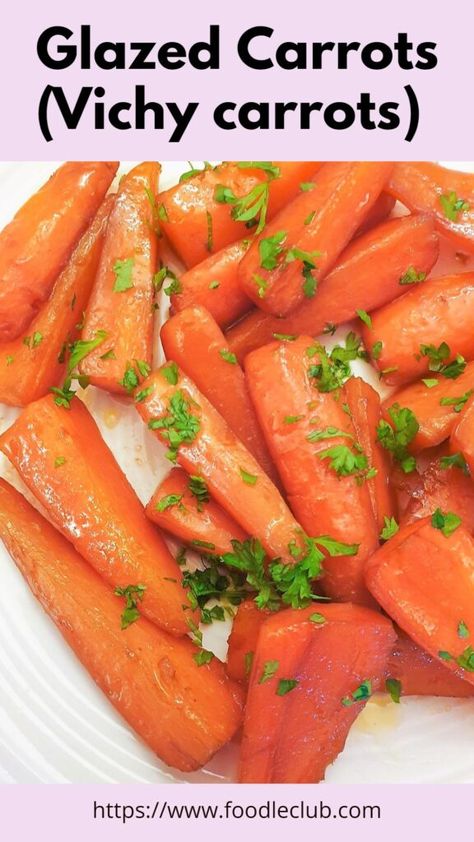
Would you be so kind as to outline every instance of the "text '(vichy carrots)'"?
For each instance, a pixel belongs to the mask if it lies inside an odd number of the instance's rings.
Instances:
[[[261,627],[252,668],[244,724],[239,774],[239,781],[246,783],[313,783],[322,779],[328,765],[333,762],[344,746],[350,727],[372,693],[382,687],[388,658],[396,638],[392,623],[380,614],[361,606],[332,604],[321,606],[316,613],[313,607],[297,611],[289,610],[270,617]]]
[[[81,372],[89,378],[91,383],[112,392],[122,394],[131,393],[140,380],[151,368],[152,359],[154,278],[157,267],[157,236],[153,227],[153,205],[156,200],[160,167],[156,162],[145,162],[136,167],[122,179],[108,223],[105,242],[96,281],[86,313],[82,336],[85,341],[92,341],[102,334],[104,341],[90,352],[81,364]]]
[[[205,481],[199,476],[189,476],[179,468],[173,468],[156,490],[146,508],[146,515],[156,524],[195,549],[204,546],[207,551],[219,555],[232,551],[232,540],[244,541],[247,537],[245,533],[223,508],[210,498]]]
[[[117,162],[68,162],[59,168],[44,186],[21,207],[14,218],[0,233],[0,341],[12,341],[25,332],[47,298],[80,237],[97,211],[115,175],[118,166]]]
[[[193,381],[200,391],[220,413],[230,428],[244,444],[274,482],[278,479],[255,414],[245,381],[244,374],[234,354],[229,351],[224,335],[211,315],[203,307],[192,307],[182,311],[164,324],[161,331],[161,338],[166,357],[176,362],[183,371]]]
[[[196,614],[190,610],[189,601],[181,582],[181,572],[158,531],[148,520],[138,499],[101,436],[92,416],[78,398],[73,399],[69,408],[57,405],[51,395],[28,406],[0,439],[0,448],[16,468],[25,483],[62,533],[109,584],[121,588],[145,586],[140,612],[173,634],[185,634],[189,629],[189,623],[197,620]]]
[[[0,536],[34,594],[91,676],[121,715],[154,752],[167,764],[183,771],[191,771],[204,765],[217,750],[232,738],[241,721],[242,695],[240,688],[226,677],[223,664],[215,658],[199,666],[195,659],[199,651],[189,638],[175,639],[142,617],[125,629],[121,629],[121,603],[104,582],[65,539],[13,488],[0,479]]]
[[[392,170],[391,163],[326,163],[312,179],[313,189],[305,190],[282,210],[253,243],[239,266],[239,276],[243,289],[259,308],[276,316],[286,316],[307,298],[315,297],[317,286],[330,271],[339,255],[352,238],[378,198]]]
[[[66,372],[69,346],[77,339],[83,312],[86,306],[95,278],[102,249],[107,221],[113,199],[112,195],[105,199],[90,226],[80,239],[67,264],[58,277],[50,296],[28,328],[28,334],[0,345],[0,401],[10,405],[23,406],[45,395],[51,387],[59,385]]]
[[[357,310],[371,312],[405,293],[413,279],[425,276],[431,270],[438,256],[438,240],[432,219],[426,215],[390,220],[380,225],[351,242],[340,256],[333,270],[326,277],[313,298],[308,299],[284,319],[279,319],[257,310],[251,313],[227,333],[228,344],[241,361],[247,353],[271,340],[275,333],[292,335],[307,334],[314,336],[322,333],[327,325],[337,325],[354,318]]]

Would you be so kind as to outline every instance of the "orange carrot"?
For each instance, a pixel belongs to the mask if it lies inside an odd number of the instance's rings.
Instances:
[[[277,178],[271,178],[272,173],[258,166],[258,162],[228,162],[200,173],[183,181],[160,195],[158,209],[160,225],[174,249],[188,269],[203,261],[210,255],[250,233],[244,221],[235,219],[237,209],[234,202],[230,204],[219,194],[220,188],[226,188],[226,196],[240,198],[248,196],[254,191],[249,200],[251,209],[268,188],[268,206],[266,218],[270,219],[289,201],[298,194],[301,182],[307,181],[316,171],[320,165],[316,162],[267,162],[271,168],[276,167],[279,174]]]
[[[239,775],[240,783],[310,783],[322,780],[328,765],[333,762],[343,748],[350,728],[371,694],[382,686],[388,657],[396,639],[392,624],[378,613],[360,606],[331,604],[322,606],[318,613],[312,607],[298,611],[288,610],[270,617],[261,627],[251,674],[244,724]]]
[[[0,479],[0,536],[32,591],[91,676],[125,720],[164,762],[183,771],[191,771],[204,765],[217,750],[230,740],[239,726],[242,706],[242,693],[238,686],[226,678],[223,664],[215,658],[199,667],[194,659],[199,651],[188,638],[178,639],[171,637],[143,617],[121,630],[122,605],[120,601],[66,540],[12,487]]]
[[[252,307],[252,303],[242,290],[238,278],[238,270],[239,264],[246,252],[250,243],[250,239],[244,239],[223,248],[184,273],[179,279],[179,293],[172,295],[171,300],[173,311],[178,312],[190,306],[201,306],[206,308],[214,318],[219,326],[225,327],[231,324],[247,312]]]
[[[258,424],[245,381],[244,374],[235,357],[228,349],[225,337],[217,324],[209,313],[201,307],[188,308],[167,321],[162,327],[161,338],[166,357],[175,361],[187,376],[191,378],[201,392],[220,413],[230,428],[245,445],[273,481],[279,481]]]
[[[191,490],[193,486],[187,474],[179,468],[174,468],[157,488],[146,508],[146,515],[158,526],[192,546],[200,546],[204,543],[209,551],[218,555],[232,551],[232,538],[242,542],[247,536],[236,522],[216,503],[205,494],[206,500],[202,502]],[[194,487],[207,489],[203,482],[199,484],[195,483]]]
[[[92,417],[78,398],[73,399],[69,409],[57,405],[50,395],[27,406],[14,424],[0,437],[0,448],[17,469],[21,477],[62,533],[111,586],[124,588],[143,584],[146,588],[141,608],[144,615],[175,635],[188,632],[188,617],[194,622],[196,616],[184,609],[189,603],[181,582],[181,573],[159,533],[148,520],[138,499],[102,438]]]
[[[405,696],[414,695],[464,698],[474,695],[474,689],[470,683],[463,680],[444,666],[439,660],[432,657],[418,646],[404,633],[400,632],[397,642],[388,662],[387,677],[400,681],[401,687],[401,694]]]
[[[466,407],[461,414],[461,417],[452,431],[450,439],[450,448],[452,453],[461,453],[465,460],[472,475],[474,475],[474,400],[472,397],[468,402]]]
[[[249,351],[271,340],[274,333],[319,335],[327,324],[339,324],[354,318],[357,309],[370,312],[400,296],[408,289],[400,282],[412,267],[417,273],[429,273],[438,256],[438,239],[431,219],[426,216],[410,216],[399,219],[391,220],[380,225],[354,240],[341,255],[335,267],[321,285],[313,299],[309,299],[286,318],[278,319],[260,311],[254,311],[228,332],[229,345],[241,361]]]
[[[376,429],[381,417],[381,407],[379,395],[367,382],[358,377],[352,377],[345,383],[344,392],[350,411],[357,439],[368,459],[369,464],[375,468],[378,473],[367,479],[367,483],[372,509],[379,531],[384,527],[386,517],[391,518],[396,514],[394,497],[390,484],[390,465],[387,452],[383,450],[377,439]]]
[[[239,681],[248,681],[261,627],[270,614],[267,610],[258,608],[254,600],[246,600],[239,605],[233,621],[231,633],[228,642],[227,665],[227,673],[233,679]]]
[[[98,209],[114,177],[118,166],[117,162],[69,162],[60,167],[43,187],[22,206],[14,218],[0,233],[0,341],[11,341],[25,333],[41,306],[47,299],[59,274],[63,269],[73,249]]]
[[[364,343],[371,354],[374,363],[384,377],[384,382],[390,385],[400,385],[421,377],[436,377],[437,365],[441,364],[441,375],[447,364],[454,361],[458,353],[468,359],[474,358],[474,335],[470,327],[474,316],[474,272],[441,277],[416,285],[405,295],[382,308],[372,315],[372,325],[363,328]],[[437,353],[441,342],[448,346],[446,354],[440,361]]]
[[[160,165],[154,162],[145,162],[131,170],[122,180],[109,220],[104,247],[96,281],[86,314],[82,336],[86,341],[94,339],[100,331],[106,331],[105,341],[88,355],[81,364],[81,372],[89,377],[92,384],[112,392],[122,394],[130,393],[151,366],[152,356],[154,277],[157,265],[157,238],[152,225],[152,202],[158,189]]]
[[[136,404],[139,414],[160,439],[169,446],[168,454],[172,461],[177,461],[190,475],[199,475],[206,481],[211,495],[239,524],[245,533],[259,540],[270,557],[281,557],[286,562],[294,561],[288,546],[299,540],[301,530],[277,489],[254,458],[228,426],[221,416],[190,379],[183,374],[173,361],[149,375],[143,386],[143,399]]]
[[[385,221],[390,215],[395,205],[395,199],[387,193],[381,193],[356,233],[356,237],[358,237]]]
[[[58,277],[50,297],[29,326],[29,333],[10,342],[0,344],[0,401],[9,405],[22,406],[45,395],[51,387],[59,385],[65,373],[66,363],[66,346],[77,338],[78,332],[77,325],[86,306],[95,277],[101,253],[108,216],[113,199],[111,195],[105,199],[90,226],[83,235],[66,266]]]
[[[474,683],[474,651],[469,643],[474,623],[474,539],[462,525],[458,525],[453,514],[437,511],[434,516],[404,527],[380,550],[369,559],[366,570],[368,587],[389,616],[404,630],[415,643],[466,681]]]
[[[474,362],[470,362],[459,376],[454,379],[448,379],[433,372],[433,376],[410,384],[403,389],[390,396],[383,404],[384,415],[389,420],[388,410],[395,403],[412,411],[417,419],[419,426],[418,432],[408,447],[414,454],[426,448],[437,446],[447,439],[459,420],[465,404],[474,389]]]
[[[412,211],[432,214],[437,228],[461,252],[474,253],[474,175],[444,168],[434,163],[418,162],[401,162],[396,164],[386,190]]]
[[[307,298],[315,297],[316,281],[321,282],[331,269],[339,255],[352,238],[379,196],[392,168],[390,163],[326,163],[313,178],[314,189],[303,192],[282,210],[253,243],[239,267],[239,275],[243,290],[261,309],[276,316],[286,316]]]
[[[368,488],[363,476],[369,465],[353,465],[348,474],[340,473],[332,464],[332,450],[344,452],[350,460],[355,456],[355,430],[350,417],[343,409],[344,398],[337,399],[334,393],[319,391],[309,372],[311,367],[318,363],[317,349],[309,337],[302,337],[292,342],[273,343],[249,354],[246,361],[246,371],[250,392],[271,453],[280,473],[290,507],[307,533],[329,535],[338,541],[357,545],[351,557],[325,559],[323,584],[325,593],[335,600],[360,602],[370,599],[365,586],[363,572],[365,560],[378,545],[378,532],[372,511]]]

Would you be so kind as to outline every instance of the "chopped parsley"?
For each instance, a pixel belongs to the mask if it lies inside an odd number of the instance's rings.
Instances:
[[[429,389],[434,388],[439,382],[439,380],[435,378],[426,378],[422,379],[423,384]]]
[[[175,506],[181,503],[184,494],[171,494],[165,496],[160,499],[156,505],[156,511],[163,512],[174,506]]]
[[[335,427],[329,426],[327,428],[320,430],[315,430],[309,433],[305,438],[312,443],[336,437],[344,437],[352,439],[354,437],[349,433]]]
[[[438,652],[438,656],[443,660],[448,661],[455,661],[455,663],[463,669],[469,672],[474,672],[474,649],[469,645],[460,655],[456,657],[446,651],[442,650]]]
[[[227,349],[220,349],[219,354],[224,361],[230,364],[235,365],[237,364],[237,358],[235,354]]]
[[[322,625],[326,623],[326,619],[322,614],[318,612],[313,612],[309,617],[310,622],[311,622],[317,625]]]
[[[319,363],[311,365],[308,370],[309,377],[315,379],[318,392],[329,392],[339,389],[351,375],[350,361],[358,359],[365,359],[366,355],[359,337],[355,333],[351,332],[346,336],[345,345],[336,345],[329,354],[323,346],[316,344],[307,349],[306,354],[311,358],[317,354],[319,358]]]
[[[267,290],[268,285],[267,281],[260,275],[255,273],[253,275],[253,280],[257,287],[257,294],[259,298],[264,298]]]
[[[374,360],[378,360],[380,357],[383,347],[383,342],[379,340],[379,341],[375,342],[372,347],[372,356]]]
[[[278,683],[276,691],[276,695],[283,696],[295,689],[298,684],[298,680],[294,679],[280,679]]]
[[[465,370],[466,364],[464,357],[459,354],[451,361],[447,362],[452,354],[449,346],[446,342],[442,342],[438,347],[432,345],[420,344],[420,351],[421,355],[427,357],[429,361],[429,370],[436,372],[449,379],[456,379]]]
[[[210,163],[206,161],[203,162],[204,164],[202,168],[197,168],[193,167],[192,162],[188,161],[190,168],[189,170],[182,173],[179,179],[179,183],[182,183],[192,178],[197,175],[201,174],[207,170],[212,169],[212,167]]]
[[[143,360],[135,360],[134,363],[129,362],[122,378],[119,383],[125,390],[130,396],[140,383],[140,377],[147,377],[151,370],[149,364]],[[148,389],[142,391],[141,396],[141,400],[145,399]]]
[[[293,424],[298,422],[304,418],[306,416],[302,415],[295,415],[293,416],[285,416],[283,420],[284,424]]]
[[[57,458],[56,456],[54,463],[54,467],[56,468],[60,467],[65,464],[66,460],[67,459],[63,456],[58,456]]]
[[[206,245],[209,252],[212,252],[213,248],[213,219],[212,214],[208,211],[206,211],[207,229],[207,241]]]
[[[210,496],[206,482],[202,477],[195,475],[189,476],[188,487],[190,492],[195,498],[197,502],[197,510],[201,513],[204,504],[209,502]]]
[[[124,630],[130,625],[138,620],[140,615],[137,603],[142,601],[146,590],[146,585],[141,584],[129,585],[125,587],[115,587],[114,594],[125,599],[125,607],[121,617],[121,629]]]
[[[401,285],[405,285],[414,284],[422,282],[426,279],[426,272],[419,272],[412,266],[410,266],[404,275],[400,277],[399,282]]]
[[[262,672],[258,681],[259,684],[263,684],[275,676],[279,666],[279,660],[271,660],[264,663]]]
[[[115,280],[113,288],[113,292],[121,293],[126,291],[134,286],[132,278],[133,274],[134,260],[133,258],[128,258],[124,260],[117,260],[112,268],[115,275]]]
[[[201,648],[198,652],[193,655],[193,658],[197,665],[199,667],[204,665],[210,663],[214,656],[212,652],[208,650]]]
[[[449,398],[445,397],[440,399],[440,406],[452,406],[455,413],[459,413],[463,408],[468,400],[474,392],[474,390],[470,389],[462,395],[457,397]]]
[[[172,395],[169,401],[167,414],[160,418],[155,419],[151,419],[148,423],[149,428],[153,430],[159,430],[163,439],[168,442],[169,446],[167,457],[170,461],[175,462],[177,458],[178,451],[181,444],[186,443],[190,443],[194,441],[200,429],[200,419],[191,412],[191,404],[180,389]]]
[[[274,339],[281,341],[285,341],[289,342],[294,341],[298,338],[297,335],[293,335],[280,333],[273,333],[272,335]]]
[[[261,239],[258,246],[259,250],[260,262],[261,267],[270,271],[277,267],[282,256],[285,251],[283,245],[287,235],[286,231],[279,231],[268,237]]]
[[[399,704],[402,691],[402,685],[401,681],[395,678],[390,678],[386,679],[385,685],[387,693],[391,696],[392,701],[397,704]]]
[[[160,371],[161,373],[167,381],[169,383],[172,385],[177,385],[179,377],[179,370],[178,365],[172,361],[161,367]]]
[[[343,706],[348,707],[360,701],[366,700],[370,698],[372,694],[372,686],[370,680],[365,680],[349,695],[344,697],[341,701]]]
[[[215,280],[209,283],[209,289],[212,290],[218,289],[220,285],[219,281]]]
[[[252,486],[256,485],[258,478],[257,476],[250,473],[243,469],[244,468],[239,468],[240,474],[243,481],[245,483]]]
[[[68,371],[70,375],[84,358],[103,343],[107,337],[107,333],[103,330],[97,330],[94,338],[89,340],[80,339],[74,342],[70,347],[70,353],[68,363]]]
[[[376,428],[377,439],[384,449],[392,453],[393,457],[400,465],[404,473],[410,473],[416,469],[416,462],[415,457],[409,454],[407,448],[418,432],[419,428],[419,424],[413,412],[407,408],[402,408],[396,403],[388,410],[392,423],[391,424],[382,418]]]
[[[300,183],[300,190],[303,192],[308,192],[313,190],[315,186],[316,185],[312,182],[304,182]]]
[[[370,329],[372,328],[372,322],[371,318],[367,312],[364,310],[358,309],[357,308],[356,313],[360,320]]]
[[[469,475],[469,469],[465,458],[461,452],[457,452],[448,456],[441,457],[440,461],[440,465],[442,469],[449,469],[453,467],[456,467],[460,469],[467,475]]]
[[[395,518],[393,517],[384,516],[384,526],[380,534],[380,539],[384,541],[388,541],[392,537],[399,531],[399,526]]]
[[[450,512],[445,513],[438,507],[433,514],[431,519],[431,523],[433,527],[441,531],[444,536],[447,537],[451,536],[460,525],[462,521],[460,517],[454,513]]]
[[[456,222],[460,213],[465,212],[470,210],[470,204],[463,199],[458,197],[455,191],[449,191],[451,192],[439,196],[440,203],[444,214],[447,219],[451,221]]]
[[[465,622],[461,620],[458,624],[457,633],[459,638],[464,639],[468,638],[470,635],[469,629]]]

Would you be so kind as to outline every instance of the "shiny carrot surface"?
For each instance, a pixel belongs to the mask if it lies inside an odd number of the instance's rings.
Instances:
[[[173,634],[185,634],[189,629],[189,619],[196,620],[194,613],[183,609],[190,603],[181,583],[181,572],[159,533],[148,520],[138,499],[101,436],[93,418],[79,399],[74,398],[69,408],[57,405],[51,395],[28,405],[13,425],[0,438],[0,447],[57,527],[82,555],[111,586],[123,588],[140,585],[146,588],[141,606],[143,614]]]
[[[226,677],[222,663],[215,658],[199,667],[195,660],[198,650],[188,638],[175,639],[142,617],[122,630],[121,625],[122,604],[105,583],[66,540],[12,487],[0,479],[0,536],[32,591],[91,676],[121,715],[152,750],[167,764],[183,771],[191,771],[204,765],[219,748],[232,738],[241,721],[242,695],[240,688]]]
[[[68,162],[60,167],[51,177],[46,184],[21,207],[14,218],[0,233],[0,342],[13,340],[25,333],[41,307],[46,300],[78,241],[98,209],[115,175],[118,166],[117,162]]]
[[[400,633],[395,646],[388,660],[387,674],[388,678],[394,678],[401,683],[401,696],[407,696],[414,695],[464,698],[474,695],[474,687],[469,682],[465,681],[444,666],[439,659],[434,658],[414,643],[407,635]]]
[[[233,621],[231,633],[228,642],[227,664],[226,668],[228,674],[232,679],[243,682],[249,680],[252,665],[255,654],[259,632],[266,619],[270,616],[269,612],[258,608],[254,600],[246,600],[239,605]]]
[[[104,332],[104,341],[88,355],[81,365],[81,372],[90,378],[91,383],[112,392],[122,394],[130,393],[132,386],[152,365],[153,300],[155,292],[153,280],[157,267],[157,237],[152,224],[153,203],[157,195],[160,165],[154,162],[146,162],[137,166],[122,179],[108,223],[104,247],[93,292],[86,313],[82,336],[88,342]]]
[[[465,460],[472,476],[474,473],[474,400],[470,398],[457,423],[452,431],[450,439],[450,448],[452,453],[461,453]]]

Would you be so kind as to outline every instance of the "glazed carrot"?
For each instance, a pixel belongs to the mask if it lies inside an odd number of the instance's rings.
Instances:
[[[241,289],[238,277],[238,266],[248,248],[250,240],[244,239],[223,248],[184,273],[179,279],[180,292],[171,296],[171,303],[174,312],[178,312],[190,306],[201,306],[206,308],[211,314],[219,326],[225,327],[231,324],[247,312],[252,307],[252,303]]]
[[[259,540],[271,558],[280,557],[286,562],[294,561],[289,550],[289,544],[299,539],[301,530],[277,489],[254,458],[228,426],[222,417],[191,380],[180,371],[176,363],[171,362],[151,374],[143,384],[144,399],[137,403],[138,412],[146,423],[169,448],[169,457],[185,469],[188,474],[201,476],[206,482],[211,495],[239,524],[246,534]]]
[[[115,175],[118,166],[117,162],[68,162],[59,168],[44,186],[27,201],[0,234],[0,342],[11,341],[25,333],[41,306],[47,299],[59,274],[64,267],[73,249],[98,209]]]
[[[248,599],[239,605],[233,621],[231,633],[228,640],[227,664],[226,668],[228,675],[233,679],[239,681],[248,681],[261,627],[270,614],[268,610],[258,608],[254,600]]]
[[[385,400],[383,407],[385,417],[389,420],[388,410],[395,403],[412,411],[417,419],[419,426],[418,432],[409,445],[409,449],[414,453],[424,449],[437,446],[449,437],[452,430],[459,420],[465,404],[474,389],[474,361],[467,364],[465,369],[456,379],[449,379],[442,376],[438,377],[434,371],[432,376],[408,385]]]
[[[345,543],[358,545],[355,553],[349,557],[325,559],[322,583],[325,593],[334,600],[362,602],[370,599],[365,586],[363,572],[365,560],[378,545],[378,532],[372,510],[367,484],[363,480],[363,471],[354,465],[346,476],[331,465],[332,457],[324,455],[331,448],[346,452],[350,458],[354,453],[355,430],[351,419],[343,407],[344,397],[336,399],[334,393],[318,391],[316,382],[312,382],[309,371],[319,360],[312,340],[306,336],[291,342],[273,343],[255,351],[246,358],[247,380],[259,421],[280,474],[290,507],[308,534],[323,534]]]
[[[368,459],[369,464],[373,466],[377,472],[374,476],[367,479],[367,483],[373,514],[380,532],[384,526],[386,517],[391,518],[396,514],[394,497],[390,484],[390,465],[387,452],[383,450],[377,440],[376,429],[381,417],[381,407],[379,395],[367,382],[358,377],[352,377],[344,384],[344,392],[350,411],[357,439]]]
[[[310,783],[322,780],[328,765],[333,762],[343,748],[350,728],[371,694],[382,686],[388,657],[396,639],[392,624],[378,613],[360,606],[331,604],[322,606],[315,614],[314,606],[300,611],[288,610],[270,617],[261,627],[253,663],[245,715],[239,774],[239,781],[245,783]]]
[[[471,326],[474,315],[474,273],[468,272],[434,279],[424,283],[418,283],[405,295],[382,308],[372,315],[372,325],[363,329],[364,343],[371,354],[374,364],[384,375],[384,382],[390,385],[400,385],[421,377],[437,377],[436,373],[428,374],[430,370],[435,372],[431,355],[436,351],[441,343],[447,343],[449,355],[441,360],[442,366],[452,362],[459,353],[468,360],[474,358],[474,336]]]
[[[243,167],[241,162],[225,162],[215,168],[211,168],[180,183],[160,195],[158,209],[160,225],[174,249],[188,269],[206,259],[209,255],[218,251],[233,242],[249,234],[249,230],[244,221],[236,221],[232,215],[236,205],[215,199],[220,194],[218,188],[224,187],[237,198],[243,198],[268,182],[268,208],[266,216],[268,220],[299,192],[301,183],[307,181],[316,171],[320,165],[316,162],[268,162],[271,167],[277,167],[278,177],[269,179],[272,174],[256,166]],[[253,208],[258,196],[250,200]],[[247,162],[252,165],[263,162]]]
[[[316,282],[321,282],[333,266],[339,255],[352,238],[379,196],[392,168],[390,163],[326,163],[313,178],[314,189],[301,193],[280,212],[253,243],[239,267],[239,277],[243,289],[259,308],[276,316],[286,316],[307,298],[315,297]]]
[[[371,312],[401,295],[409,288],[400,282],[410,268],[415,268],[417,273],[429,273],[438,256],[438,240],[432,220],[426,216],[409,216],[399,219],[391,220],[378,226],[351,242],[341,255],[335,267],[321,285],[313,299],[309,299],[285,319],[277,319],[256,309],[227,333],[229,344],[240,360],[252,350],[271,340],[274,333],[319,335],[324,329],[326,324],[339,324],[354,318],[357,309]]]
[[[190,491],[193,486],[187,474],[179,468],[174,468],[160,484],[146,507],[146,515],[158,526],[192,546],[205,544],[208,550],[218,555],[232,551],[231,539],[243,542],[247,536],[236,522],[214,501],[204,494],[208,498],[204,501]],[[206,489],[202,482],[193,487]]]
[[[468,467],[472,475],[474,475],[474,401],[471,397],[468,402],[451,434],[450,441],[450,448],[452,453],[461,453],[465,459]]]
[[[157,238],[153,228],[151,199],[157,194],[160,165],[154,162],[145,162],[134,168],[123,178],[110,215],[105,242],[96,281],[87,310],[82,334],[85,341],[94,339],[99,331],[106,331],[106,340],[88,355],[81,364],[81,372],[89,377],[92,384],[118,394],[129,393],[142,372],[151,367],[152,359],[154,277],[157,266]],[[130,370],[136,374],[129,383]]]
[[[144,584],[146,588],[141,609],[144,615],[175,635],[188,632],[188,617],[193,618],[193,614],[182,609],[189,602],[181,583],[181,573],[159,533],[148,520],[138,499],[102,438],[92,417],[78,398],[73,399],[69,409],[55,403],[52,396],[47,396],[27,406],[14,424],[0,437],[0,449],[17,469],[21,477],[62,533],[110,585],[123,588]]]
[[[67,541],[12,487],[0,479],[0,536],[32,591],[91,676],[125,720],[164,762],[183,771],[190,771],[203,766],[218,749],[232,738],[240,723],[243,694],[238,686],[227,679],[221,662],[215,658],[199,667],[194,659],[198,650],[188,638],[178,639],[171,637],[142,617],[121,631],[122,603]]]
[[[67,353],[66,345],[76,339],[78,334],[77,324],[81,319],[93,285],[101,253],[108,216],[113,199],[111,195],[105,199],[96,216],[76,247],[68,263],[59,276],[49,298],[29,327],[29,333],[10,342],[0,344],[0,401],[9,405],[22,406],[43,396],[54,386],[58,386],[65,374]]]
[[[175,361],[187,376],[191,378],[200,391],[220,413],[230,428],[244,444],[274,482],[279,480],[270,457],[249,396],[243,372],[234,356],[229,351],[224,335],[211,315],[201,307],[190,307],[165,322],[161,331],[161,338],[166,357]]]
[[[380,550],[369,559],[366,569],[367,586],[389,616],[403,629],[415,643],[466,681],[474,683],[474,651],[470,643],[474,620],[474,540],[465,528],[453,520],[454,515],[439,514],[406,526]]]
[[[474,175],[445,168],[434,163],[418,162],[401,162],[396,164],[386,190],[412,211],[432,214],[438,231],[448,238],[451,243],[461,252],[474,253]]]
[[[356,237],[360,236],[368,231],[372,228],[379,225],[389,217],[395,205],[395,199],[387,193],[381,193],[356,233]]]
[[[433,657],[419,647],[402,632],[400,632],[397,642],[388,661],[387,676],[401,682],[401,695],[406,696],[414,695],[464,698],[474,695],[474,689],[470,683],[463,680],[445,667],[443,663]]]

